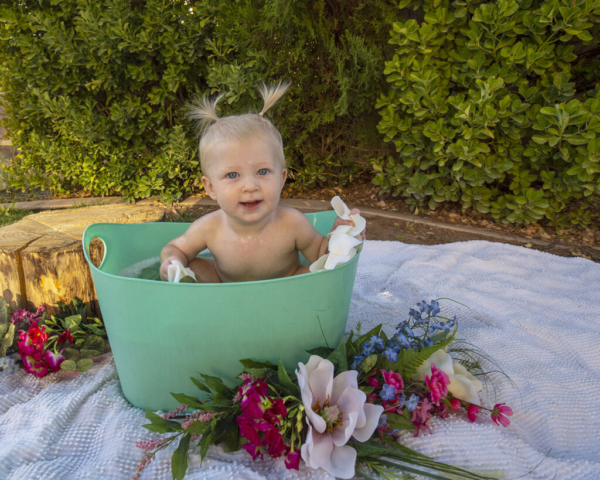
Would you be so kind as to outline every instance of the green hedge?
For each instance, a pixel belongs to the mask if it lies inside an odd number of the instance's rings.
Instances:
[[[294,88],[270,114],[282,132],[291,175],[300,187],[347,183],[368,167],[367,156],[382,150],[376,128],[378,117],[373,106],[385,83],[381,68],[393,49],[388,43],[389,27],[398,17],[397,4],[383,0],[271,1],[86,0],[24,0],[0,9],[0,80],[9,120],[5,123],[20,154],[7,171],[12,186],[48,188],[59,194],[83,189],[95,195],[122,194],[127,200],[155,195],[170,202],[200,188],[195,129],[183,118],[182,107],[189,98],[206,93],[227,92],[223,114],[261,108],[255,89],[257,82],[290,79]]]
[[[500,0],[496,2],[428,0],[415,4],[422,7],[423,22],[412,20],[394,23],[390,42],[396,46],[396,53],[386,65],[385,73],[392,89],[376,103],[382,114],[379,130],[396,148],[398,155],[372,160],[377,176],[374,181],[385,192],[405,196],[413,206],[428,205],[432,209],[444,202],[460,202],[464,209],[473,208],[505,222],[530,223],[546,217],[555,226],[587,225],[598,212],[596,204],[600,190],[600,90],[600,25],[600,0],[523,0]]]

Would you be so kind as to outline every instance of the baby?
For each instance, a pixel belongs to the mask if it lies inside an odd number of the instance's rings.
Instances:
[[[160,277],[166,281],[168,266],[176,260],[194,272],[198,281],[208,283],[255,281],[291,276],[308,272],[308,266],[299,266],[299,250],[311,264],[327,251],[328,238],[317,232],[307,218],[297,210],[279,205],[280,194],[285,183],[287,174],[281,135],[264,114],[288,89],[289,85],[281,84],[259,89],[264,101],[263,110],[258,114],[248,114],[217,118],[216,107],[221,95],[212,102],[205,98],[191,107],[191,117],[198,120],[203,133],[199,146],[200,161],[203,175],[201,180],[208,195],[219,203],[220,209],[195,220],[184,234],[168,243],[161,252]],[[197,254],[207,247],[215,259],[197,258]],[[352,225],[352,221],[337,218],[332,231],[339,225]],[[360,237],[365,238],[364,229]],[[358,214],[356,209],[351,213]]]

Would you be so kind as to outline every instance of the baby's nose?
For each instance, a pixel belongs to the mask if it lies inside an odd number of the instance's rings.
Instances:
[[[254,177],[248,177],[244,180],[243,185],[243,191],[248,192],[254,191],[258,189],[258,184],[255,179]]]

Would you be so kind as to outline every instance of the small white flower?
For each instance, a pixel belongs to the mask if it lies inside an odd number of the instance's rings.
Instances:
[[[464,366],[457,362],[453,362],[452,357],[445,350],[441,349],[432,354],[418,369],[413,379],[423,381],[426,375],[431,375],[431,365],[435,364],[436,368],[442,371],[448,375],[450,382],[448,386],[448,390],[454,397],[476,405],[480,405],[479,393],[483,387],[481,381],[471,374]]]

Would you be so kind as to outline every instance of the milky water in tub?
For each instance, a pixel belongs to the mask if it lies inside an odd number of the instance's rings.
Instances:
[[[118,272],[116,275],[126,277],[160,281],[160,257],[157,256],[138,262],[123,269]],[[300,265],[309,265],[308,261],[300,253]],[[211,256],[210,252],[206,251],[199,256],[207,257]]]

